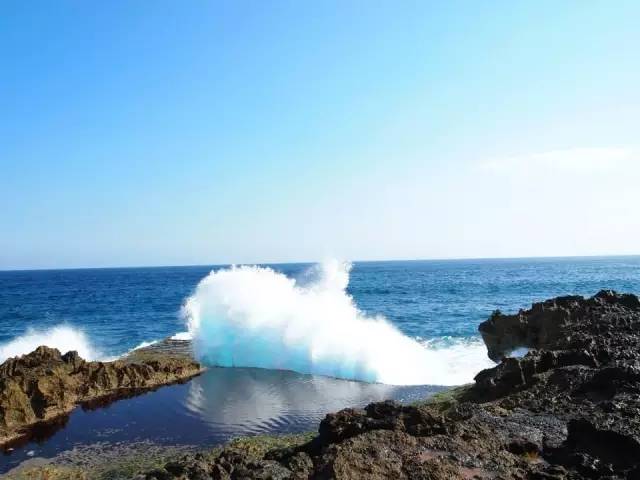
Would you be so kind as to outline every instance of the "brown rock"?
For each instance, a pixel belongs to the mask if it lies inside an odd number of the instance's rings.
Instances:
[[[106,397],[113,399],[189,378],[200,373],[202,369],[200,365],[186,356],[178,356],[145,354],[111,362],[86,362],[74,351],[62,355],[58,350],[42,346],[30,354],[9,359],[0,366],[0,445],[24,435],[30,427],[41,422],[46,422],[69,413],[78,403],[96,401]]]
[[[474,385],[453,390],[450,394],[420,405],[401,405],[389,401],[372,404],[363,409],[347,409],[327,415],[320,425],[318,435],[310,441],[251,455],[228,446],[203,461],[187,456],[174,465],[143,477],[149,479],[196,480],[200,471],[216,472],[212,478],[251,479],[275,478],[310,479],[476,479],[533,480],[640,479],[640,302],[636,296],[603,291],[591,298],[561,297],[537,304],[514,315],[495,314],[480,327],[491,357],[502,361],[496,367],[479,373]],[[503,358],[511,349],[523,346],[533,349],[523,358]]]

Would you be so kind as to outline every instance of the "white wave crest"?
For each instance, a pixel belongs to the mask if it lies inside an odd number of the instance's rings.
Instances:
[[[44,345],[52,348],[56,348],[63,353],[73,350],[76,350],[82,358],[89,360],[99,359],[100,353],[94,348],[89,340],[82,330],[73,327],[69,325],[62,324],[44,330],[28,329],[24,335],[15,338],[4,344],[0,345],[0,362],[4,362],[8,358],[26,354],[32,352],[39,346]]]
[[[183,309],[192,338],[196,357],[205,364],[213,366],[283,369],[342,378],[399,385],[424,384],[453,385],[470,382],[477,371],[492,365],[482,344],[467,345],[455,344],[448,347],[425,346],[403,334],[381,316],[371,317],[360,311],[346,291],[349,279],[350,264],[333,260],[318,266],[315,278],[304,285],[272,269],[254,266],[233,267],[212,272],[199,283],[194,294],[188,298]]]
[[[181,332],[177,333],[170,337],[170,339],[174,340],[178,340],[187,341],[192,340],[192,336],[191,332],[186,331],[188,332]]]
[[[140,343],[136,346],[127,352],[125,355],[140,349],[146,348],[155,344],[158,343],[158,340],[153,340],[151,341],[144,341]]]

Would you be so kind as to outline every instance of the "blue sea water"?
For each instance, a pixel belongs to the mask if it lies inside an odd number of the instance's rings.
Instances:
[[[68,419],[0,456],[0,474],[32,456],[50,457],[74,448],[99,444],[101,449],[127,442],[150,442],[163,445],[211,446],[238,435],[304,431],[315,428],[326,412],[388,398],[406,402],[426,397],[442,388],[437,385],[394,386],[358,382],[292,372],[249,368],[214,368],[185,384],[173,385],[96,410],[76,409]],[[427,346],[437,344],[446,361],[417,367],[427,369],[457,366],[469,379],[489,362],[477,336],[477,327],[495,308],[509,313],[549,297],[571,294],[592,295],[603,288],[640,294],[640,257],[606,257],[490,260],[354,262],[347,290],[356,304],[368,316],[382,315],[403,333]],[[82,332],[92,352],[104,357],[121,355],[142,343],[156,340],[188,330],[180,309],[210,271],[228,268],[224,266],[137,268],[0,272],[0,354],[27,353],[39,342],[67,342],[72,349],[80,340],[69,332]],[[304,282],[312,264],[271,265],[275,271]],[[63,334],[55,333],[61,324],[66,326]],[[249,290],[247,299],[260,293]],[[466,362],[457,359],[471,353]],[[335,335],[341,335],[339,323]]]
[[[477,337],[477,327],[495,308],[510,313],[552,296],[571,294],[591,295],[604,288],[640,294],[640,257],[576,258],[420,261],[354,262],[348,288],[359,308],[371,315],[382,314],[407,336],[425,339],[471,338]],[[43,330],[63,323],[84,331],[93,346],[105,356],[120,355],[142,343],[156,340],[187,330],[179,312],[186,298],[193,292],[199,281],[218,266],[190,266],[184,267],[132,268],[26,271],[0,271],[0,345],[25,335],[29,329]],[[294,278],[309,270],[310,264],[284,264],[270,266]]]

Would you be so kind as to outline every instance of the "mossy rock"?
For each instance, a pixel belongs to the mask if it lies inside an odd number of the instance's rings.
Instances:
[[[5,480],[90,480],[88,474],[77,468],[49,465],[44,465],[42,466],[38,466],[21,468],[4,476]]]
[[[222,448],[226,450],[233,449],[253,458],[262,458],[268,452],[272,450],[298,447],[307,443],[313,439],[318,433],[313,432],[304,432],[306,433],[294,434],[272,435],[263,435],[240,437],[232,440]]]
[[[434,394],[426,399],[415,402],[411,405],[418,406],[429,406],[435,408],[440,412],[444,412],[448,410],[467,396],[471,390],[474,384],[466,384],[461,386],[451,388]]]

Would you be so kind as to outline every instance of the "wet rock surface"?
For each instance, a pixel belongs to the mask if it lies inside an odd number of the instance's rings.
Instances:
[[[28,436],[31,430],[59,420],[71,411],[77,404],[107,402],[174,382],[185,380],[201,372],[201,366],[186,355],[155,354],[153,349],[136,351],[123,359],[111,362],[86,362],[74,351],[62,354],[58,350],[42,346],[29,354],[9,359],[0,365],[0,445]]]
[[[67,451],[63,452],[52,458],[33,457],[0,477],[7,480],[107,480],[130,479],[141,471],[145,471],[160,467],[178,457],[183,456],[187,453],[194,453],[202,450],[202,446],[188,445],[162,445],[151,442],[143,441],[139,442],[104,442],[88,445],[77,445]]]
[[[475,384],[439,395],[423,404],[405,406],[390,402],[373,403],[364,409],[347,409],[326,416],[314,438],[244,450],[232,444],[207,455],[189,455],[138,477],[142,479],[347,479],[582,479],[640,479],[640,302],[636,296],[603,291],[591,298],[563,297],[536,304],[514,315],[494,314],[479,327],[491,357],[501,362],[496,367],[479,373]],[[522,358],[502,358],[516,347],[527,347],[531,351]]]

